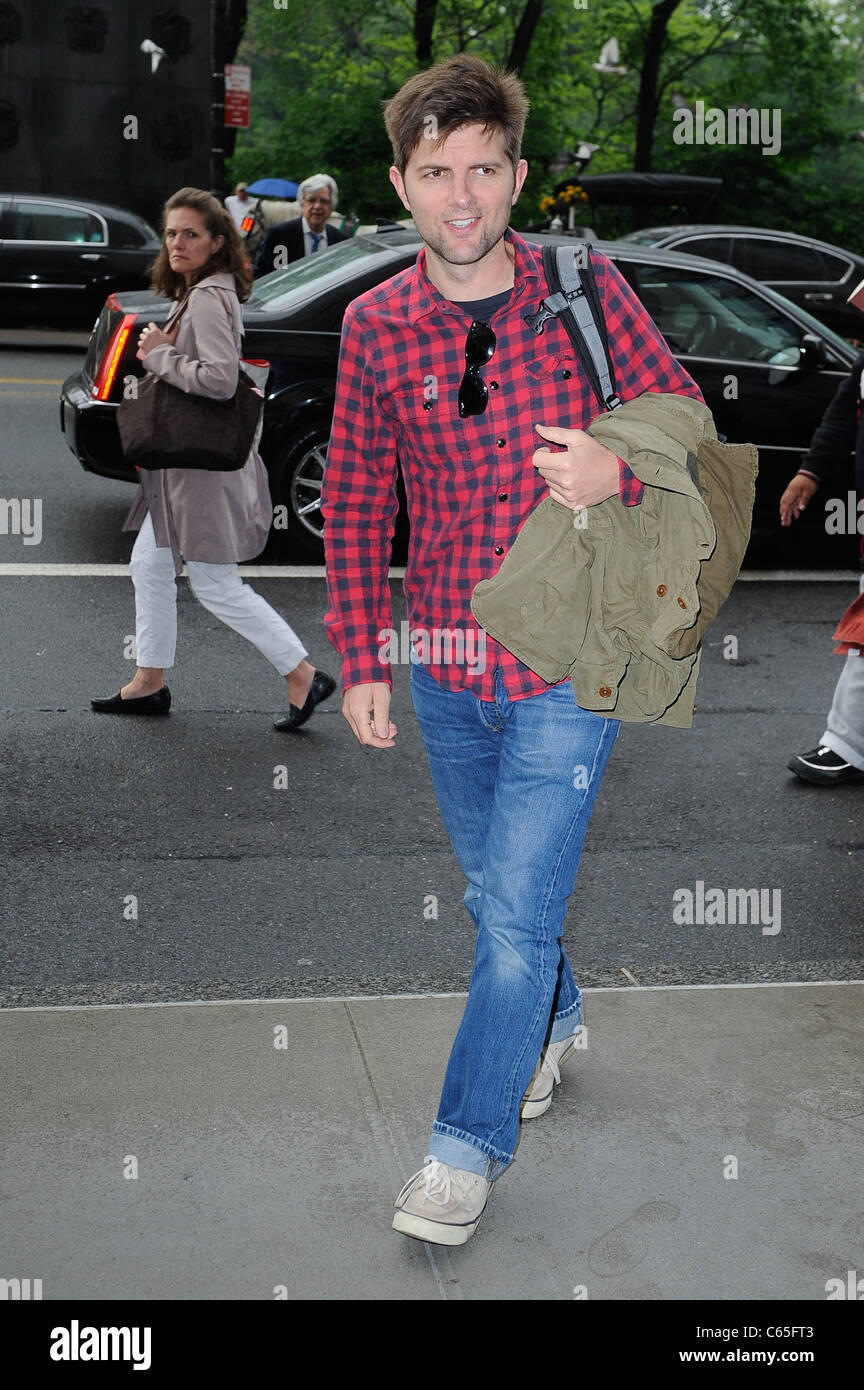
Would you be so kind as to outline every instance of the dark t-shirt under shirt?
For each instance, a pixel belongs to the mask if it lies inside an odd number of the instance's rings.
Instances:
[[[472,315],[474,320],[488,324],[493,314],[509,300],[512,294],[512,288],[480,300],[464,302],[452,300],[455,304],[465,312]]]

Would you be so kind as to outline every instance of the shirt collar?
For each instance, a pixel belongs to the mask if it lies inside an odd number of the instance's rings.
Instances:
[[[449,314],[462,312],[433,285],[426,271],[426,246],[421,249],[416,263],[414,279],[410,291],[407,318],[412,324],[423,317],[436,311]],[[512,245],[514,253],[514,299],[524,298],[526,302],[535,296],[537,283],[541,281],[540,251],[527,243],[519,234],[508,228],[505,233],[505,239]]]

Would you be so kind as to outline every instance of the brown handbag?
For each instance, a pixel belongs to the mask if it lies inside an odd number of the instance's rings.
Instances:
[[[125,459],[136,467],[151,470],[179,467],[215,471],[237,471],[246,463],[258,426],[263,400],[249,376],[241,368],[235,395],[227,400],[218,400],[184,392],[150,372],[139,383],[136,395],[121,403],[117,411],[117,424]],[[174,327],[186,308],[188,299],[174,318]]]

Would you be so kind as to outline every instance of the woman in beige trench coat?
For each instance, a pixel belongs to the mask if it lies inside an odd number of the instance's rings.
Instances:
[[[336,686],[331,676],[311,666],[303,643],[275,610],[239,578],[235,565],[260,553],[269,533],[272,508],[266,471],[254,444],[242,469],[227,472],[179,468],[140,471],[141,486],[122,529],[139,531],[130,564],[135,590],[138,667],[132,680],[113,697],[90,701],[97,712],[149,715],[168,714],[171,698],[163,672],[174,664],[177,631],[175,579],[186,561],[191,588],[203,606],[255,645],[287,681],[290,711],[273,722],[280,731],[299,728]],[[153,287],[178,301],[163,330],[151,323],[141,331],[137,356],[147,369],[180,390],[220,400],[231,399],[237,388],[242,327],[240,299],[248,297],[249,283],[242,243],[230,215],[210,193],[185,187],[165,203],[163,248],[153,268]]]

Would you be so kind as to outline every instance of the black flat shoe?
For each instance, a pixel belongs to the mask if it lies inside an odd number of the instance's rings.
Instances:
[[[292,704],[289,707],[289,713],[275,719],[273,727],[281,731],[291,731],[299,728],[309,719],[317,705],[331,695],[336,688],[336,682],[329,674],[316,670],[310,691],[302,710]]]
[[[171,702],[170,689],[164,685],[159,691],[146,696],[123,699],[120,693],[113,697],[104,699],[91,699],[91,706],[94,711],[114,714],[129,715],[163,715],[169,713]]]

